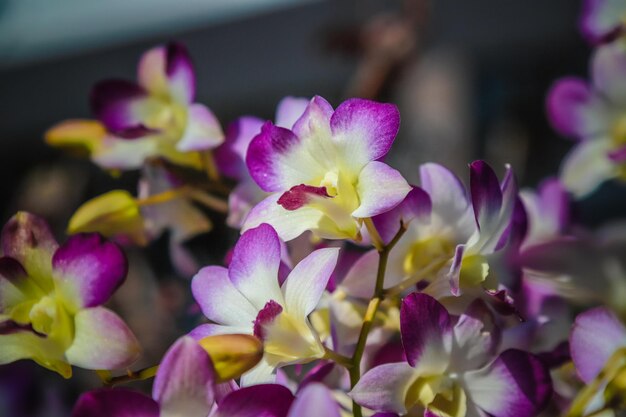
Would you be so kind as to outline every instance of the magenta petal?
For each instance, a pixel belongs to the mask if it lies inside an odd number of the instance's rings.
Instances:
[[[221,173],[231,178],[239,180],[243,180],[248,174],[247,168],[245,164],[247,151],[250,143],[255,136],[260,133],[264,122],[258,118],[250,116],[243,116],[228,125],[226,129],[224,144],[217,148],[214,152],[216,163]]]
[[[91,94],[91,105],[94,115],[111,131],[115,132],[124,136],[125,131],[132,132],[143,127],[143,120],[139,119],[137,112],[133,112],[133,107],[139,102],[146,99],[148,95],[144,89],[135,83],[123,80],[108,80],[97,83],[93,88]]]
[[[450,315],[443,305],[429,295],[418,293],[413,293],[406,297],[402,302],[400,318],[402,341],[408,362],[411,366],[428,369],[434,372],[441,372],[447,367],[449,358],[449,343],[446,339],[450,336],[452,329]]]
[[[290,148],[298,144],[299,140],[297,136],[291,131],[287,129],[278,127],[274,125],[270,122],[266,122],[261,131],[258,135],[254,137],[249,146],[246,158],[246,163],[251,176],[260,187],[266,192],[280,191],[286,189],[277,161],[277,154],[283,154],[288,152]]]
[[[171,43],[167,45],[165,53],[166,53],[165,72],[169,83],[170,93],[176,100],[182,103],[192,103],[195,97],[196,83],[192,62],[188,52],[185,46],[179,43]]]
[[[400,121],[400,115],[396,106],[392,104],[380,103],[373,101],[355,98],[347,100],[338,106],[331,118],[331,127],[333,134],[339,144],[349,150],[354,150],[355,154],[351,157],[359,159],[363,158],[363,162],[376,160],[385,156],[391,147],[399,129]]]
[[[281,385],[273,384],[261,384],[242,388],[233,392],[225,397],[219,406],[217,412],[213,417],[286,417],[293,400],[293,396],[287,388]]]
[[[470,182],[472,202],[474,209],[476,222],[479,228],[483,224],[498,214],[502,206],[502,194],[498,180],[496,175],[489,165],[482,161],[474,161],[470,166]]]
[[[311,383],[299,392],[289,411],[288,417],[341,417],[340,410],[329,389],[322,384],[318,383]]]
[[[578,138],[583,138],[601,132],[607,128],[603,115],[603,106],[596,94],[587,82],[575,77],[569,77],[557,80],[548,93],[546,103],[549,120],[557,131],[566,136]]]
[[[587,311],[577,316],[570,335],[570,348],[572,359],[579,375],[584,382],[589,383],[603,368],[613,353],[618,349],[626,347],[626,329],[614,313],[604,307],[598,307]]]
[[[149,397],[139,392],[133,391],[126,389],[100,389],[82,394],[76,404],[71,415],[73,417],[159,417],[159,408],[156,402]]]
[[[579,24],[581,32],[590,43],[595,44],[599,44],[613,41],[624,31],[623,18],[626,13],[626,5],[619,1],[605,0],[583,0],[583,8]]]
[[[466,388],[474,403],[482,410],[495,417],[533,417],[545,408],[552,395],[552,385],[549,371],[540,359],[529,353],[514,349],[510,349],[502,353],[491,365],[478,371],[466,374]]]
[[[198,343],[190,337],[184,336],[175,342],[173,346],[167,351],[160,365],[154,381],[152,397],[159,403],[162,413],[168,415],[179,415],[187,417],[206,417],[213,406],[214,399],[213,386],[215,379],[213,367],[210,357]]]
[[[73,236],[55,252],[52,261],[55,280],[61,286],[62,291],[82,307],[93,307],[105,303],[117,288],[122,284],[126,277],[127,271],[127,261],[121,249],[116,245],[107,241],[97,234],[81,234]]]
[[[401,203],[394,208],[382,214],[376,216],[372,219],[377,230],[385,243],[389,243],[400,229],[401,221],[405,226],[415,219],[427,221],[432,211],[432,204],[429,195],[422,189],[418,187],[412,186],[410,191]]]

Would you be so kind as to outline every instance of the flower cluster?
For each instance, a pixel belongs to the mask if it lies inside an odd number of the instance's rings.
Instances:
[[[0,364],[27,358],[68,378],[74,366],[96,370],[105,387],[81,394],[71,416],[300,417],[391,416],[484,417],[584,416],[626,409],[626,228],[616,226],[592,232],[575,223],[570,208],[573,200],[587,195],[606,179],[626,177],[626,38],[622,39],[626,0],[587,0],[581,24],[584,35],[597,46],[592,63],[592,83],[570,77],[557,82],[547,96],[548,115],[556,130],[579,141],[565,161],[559,178],[548,178],[536,189],[519,189],[512,166],[493,167],[481,160],[470,163],[467,185],[443,165],[428,163],[415,167],[420,184],[409,184],[400,172],[383,162],[399,131],[400,115],[395,105],[354,98],[334,106],[321,97],[282,99],[273,122],[246,115],[230,123],[223,134],[217,119],[205,105],[195,102],[195,76],[187,50],[177,43],[150,49],[140,59],[137,83],[117,80],[98,83],[90,95],[95,120],[69,120],[50,129],[45,136],[49,145],[86,150],[93,161],[114,175],[123,170],[142,170],[137,193],[116,189],[85,202],[69,220],[67,242],[59,246],[43,219],[21,211],[6,223],[0,238]],[[139,343],[121,318],[103,306],[126,278],[127,261],[119,245],[146,245],[167,232],[173,266],[191,280],[190,289],[200,312],[196,326],[174,343],[156,366],[134,371],[129,368],[140,355]],[[184,243],[198,234],[210,232],[212,212],[227,214],[226,224],[241,232],[224,265],[200,266]],[[151,394],[113,386],[154,377]]]

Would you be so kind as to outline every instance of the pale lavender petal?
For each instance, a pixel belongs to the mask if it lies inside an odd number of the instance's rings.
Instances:
[[[303,114],[293,125],[293,132],[299,137],[309,141],[323,141],[324,137],[330,138],[331,134],[331,129],[330,122],[333,112],[332,106],[323,98],[319,96],[314,96],[309,102]]]
[[[159,369],[154,380],[152,395],[153,399],[159,403],[162,417],[169,416],[206,417],[211,409],[214,401],[213,386],[215,379],[213,365],[209,356],[203,348],[191,337],[183,336],[175,342],[165,354],[160,364]]]
[[[367,162],[377,160],[385,156],[391,147],[399,129],[400,121],[400,115],[396,106],[392,104],[382,103],[357,98],[347,100],[338,106],[331,118],[330,122],[334,140],[338,147],[342,150],[343,154],[354,168],[363,167]]]
[[[402,303],[400,317],[402,340],[408,363],[421,371],[433,374],[441,373],[447,368],[450,358],[449,344],[452,328],[450,316],[445,307],[429,295],[418,293],[413,293],[406,297]]]
[[[588,83],[580,78],[568,77],[561,79],[554,83],[547,95],[546,106],[549,119],[554,129],[565,136],[581,139],[607,131],[609,122],[609,110],[607,106]]]
[[[459,318],[454,328],[454,340],[451,357],[452,359],[451,369],[459,370],[468,370],[477,369],[487,364],[489,360],[493,358],[500,341],[500,331],[495,321],[493,314],[482,299],[476,299]]]
[[[194,100],[196,85],[195,76],[191,60],[187,50],[182,44],[176,43],[170,43],[165,46],[159,46],[151,49],[143,54],[140,60],[138,68],[138,81],[141,86],[155,96],[170,96],[175,100],[182,104],[190,104]]]
[[[253,138],[260,133],[264,123],[261,119],[251,116],[243,116],[228,125],[226,129],[225,140],[223,144],[215,150],[215,160],[220,172],[226,176],[234,179],[241,180],[248,176],[248,172],[245,163],[248,147]]]
[[[615,43],[601,47],[596,50],[592,59],[592,76],[594,85],[597,90],[610,99],[613,104],[618,105],[622,105],[626,104],[626,82],[623,77],[626,72],[626,48],[620,41]]]
[[[598,307],[582,313],[577,316],[570,334],[570,351],[577,371],[582,380],[587,383],[591,382],[603,368],[613,353],[620,348],[626,347],[626,329],[614,313],[604,307]]]
[[[276,232],[269,224],[262,224],[256,228],[248,230],[242,234],[234,249],[232,260],[229,266],[229,276],[232,283],[250,302],[258,311],[271,299],[283,305],[283,299],[278,280],[278,273],[281,261],[281,244]]]
[[[297,264],[291,272],[282,287],[284,294],[287,311],[296,317],[305,318],[315,309],[327,285],[336,264],[339,253],[339,248],[317,249]]]
[[[419,375],[414,369],[405,362],[397,363],[384,364],[373,368],[364,374],[354,388],[349,394],[355,402],[374,411],[387,412],[395,412],[401,414],[407,413],[405,402],[408,390],[412,384]]]
[[[214,114],[205,105],[195,103],[189,106],[188,111],[186,128],[182,137],[176,145],[176,149],[181,152],[202,151],[215,148],[224,142],[224,134],[219,122]]]
[[[562,183],[557,178],[551,178],[542,182],[539,187],[539,194],[541,198],[541,202],[542,212],[546,213],[555,223],[555,232],[562,231],[569,225],[571,214],[569,197]]]
[[[126,259],[120,248],[115,244],[107,241],[98,234],[78,234],[70,237],[67,242],[57,249],[52,259],[54,278],[60,291],[79,307],[92,307],[104,304],[125,280],[128,267]]]
[[[200,270],[192,279],[191,288],[194,298],[201,308],[205,316],[216,323],[232,326],[248,326],[251,330],[251,325],[257,313],[257,309],[240,293],[230,280],[227,269],[219,266],[209,266]]]
[[[513,349],[504,352],[491,364],[487,367],[475,372],[469,372],[465,374],[465,388],[470,399],[482,410],[495,417],[533,417],[545,408],[552,395],[552,385],[549,372],[540,359],[529,353]]]
[[[411,191],[411,187],[400,173],[383,162],[374,161],[367,163],[360,173],[358,178],[357,189],[361,205],[351,213],[354,217],[365,218],[375,216],[383,213],[393,208],[402,202],[406,195]]]
[[[345,279],[341,283],[340,288],[350,296],[368,300],[372,297],[375,289],[376,275],[376,271],[379,259],[379,255],[377,250],[371,250],[363,255],[355,262],[346,275]]]
[[[431,200],[429,196],[423,189],[413,186],[402,202],[394,208],[382,214],[376,216],[372,219],[377,230],[382,239],[385,243],[389,243],[400,229],[401,224],[407,226],[412,220],[417,219],[424,223],[428,223],[432,209]]]
[[[624,28],[624,16],[626,16],[626,4],[619,0],[584,0],[583,5],[583,9],[579,25],[582,32],[586,39],[593,44],[598,44],[612,41],[622,33]]]
[[[288,413],[288,417],[317,417],[321,416],[328,417],[341,417],[339,406],[333,397],[331,391],[321,383],[313,383],[308,385],[299,392]]]
[[[200,325],[198,326],[188,333],[188,336],[192,337],[194,340],[198,341],[206,337],[210,336],[228,334],[252,334],[252,326],[253,320],[248,325],[244,326],[228,326],[209,323]]]
[[[275,124],[280,127],[291,129],[299,118],[303,115],[309,104],[309,99],[297,97],[292,97],[288,96],[283,98],[279,103],[277,107],[275,120]]]
[[[457,296],[461,295],[460,280],[460,275],[462,266],[463,256],[465,252],[466,246],[462,244],[456,246],[455,251],[450,268],[447,274],[447,277],[450,284],[450,291],[452,295]]]
[[[250,211],[254,206],[262,201],[267,197],[267,193],[261,190],[256,183],[249,178],[247,178],[242,181],[233,189],[229,195],[228,202],[229,208],[227,220],[227,224],[232,228],[241,229],[246,218]]]
[[[125,389],[100,389],[82,394],[78,400],[72,412],[71,417],[159,417],[159,408],[157,403],[149,397],[142,393]]]
[[[611,141],[607,138],[598,138],[578,144],[564,159],[561,166],[560,179],[568,191],[574,194],[575,198],[582,198],[596,190],[603,182],[613,178],[618,174],[617,167],[608,159],[608,154],[611,150]]]
[[[73,343],[66,352],[66,357],[69,363],[87,369],[108,370],[121,369],[127,367],[137,360],[141,352],[139,344],[132,332],[120,317],[111,311],[103,307],[96,307],[79,311],[74,318],[75,331]]]
[[[459,220],[468,214],[469,203],[467,193],[464,186],[458,177],[446,168],[438,164],[432,163],[427,163],[420,166],[419,170],[421,187],[427,192],[430,197],[432,206],[432,211],[442,218],[446,222],[459,222]]]
[[[224,398],[213,417],[286,417],[293,400],[293,396],[287,388],[281,385],[273,384],[261,384],[259,385],[245,387],[233,392]]]

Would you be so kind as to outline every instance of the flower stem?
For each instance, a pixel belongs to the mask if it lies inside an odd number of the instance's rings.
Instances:
[[[351,359],[351,366],[349,370],[352,389],[357,384],[360,378],[360,368],[362,359],[366,345],[368,335],[373,325],[376,314],[381,303],[385,296],[384,289],[384,281],[386,268],[390,252],[406,231],[405,225],[402,222],[398,231],[394,237],[387,245],[383,245],[377,249],[379,253],[379,260],[374,294],[368,305],[363,322],[355,350]],[[360,405],[353,401],[353,413],[354,417],[362,417],[362,411]],[[370,219],[366,219],[366,227],[369,223],[375,232],[375,229]],[[375,234],[380,239],[377,230]]]
[[[111,374],[98,372],[98,374],[102,380],[104,386],[111,387],[118,384],[149,379],[155,376],[160,365],[156,365],[151,367],[145,368],[138,371],[134,371],[128,370],[126,375],[122,375],[113,377],[109,375]]]
[[[217,168],[213,154],[209,149],[208,151],[202,152],[203,160],[206,172],[209,179],[213,182],[220,182],[220,177],[219,172]]]
[[[156,194],[151,195],[145,198],[137,199],[136,201],[139,206],[144,206],[161,204],[182,198],[189,198],[198,203],[210,209],[220,213],[228,213],[228,203],[221,199],[196,188],[189,186],[183,186],[172,189]]]
[[[352,360],[348,357],[340,354],[329,348],[324,345],[325,352],[324,359],[332,360],[334,362],[348,369],[352,368]]]

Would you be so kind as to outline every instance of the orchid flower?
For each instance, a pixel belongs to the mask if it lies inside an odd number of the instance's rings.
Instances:
[[[391,209],[401,202],[411,189],[399,172],[380,161],[390,149],[399,128],[399,114],[396,106],[359,99],[344,101],[335,111],[326,100],[318,96],[313,98],[304,113],[290,130],[275,125],[270,122],[264,124],[261,133],[252,140],[245,159],[251,176],[264,191],[272,194],[252,209],[244,222],[243,231],[264,223],[271,224],[283,240],[290,241],[309,229],[320,238],[360,240],[362,221]]]
[[[19,212],[4,226],[0,239],[4,255],[0,260],[0,365],[23,359],[29,359],[68,378],[72,375],[71,365],[89,369],[103,370],[125,368],[138,358],[140,350],[137,340],[129,328],[116,314],[102,306],[123,282],[127,272],[127,264],[124,255],[116,245],[105,241],[97,234],[83,234],[70,237],[66,243],[59,246],[44,220],[24,212]]]
[[[580,29],[587,40],[593,44],[597,44],[609,42],[617,38],[623,34],[624,28],[624,23],[626,20],[626,2],[622,0],[583,0],[583,10],[580,22]]]
[[[479,299],[462,315],[455,321],[438,301],[426,294],[414,293],[404,299],[401,314],[401,325],[402,339],[407,362],[389,363],[373,368],[364,375],[351,392],[351,396],[357,403],[376,411],[403,414],[414,407],[422,408],[427,416],[462,417],[467,416],[521,417],[537,415],[546,405],[552,391],[549,373],[540,360],[531,354],[517,350],[508,350],[495,357],[498,344],[498,330],[489,311]]]
[[[517,202],[517,188],[511,170],[507,169],[505,179],[499,184],[496,175],[487,164],[478,160],[470,165],[471,203],[460,180],[444,167],[431,163],[420,166],[421,188],[414,187],[402,203],[392,210],[372,219],[384,242],[390,241],[397,232],[401,221],[408,228],[390,254],[384,283],[387,288],[409,283],[403,289],[408,289],[418,282],[426,283],[423,290],[438,299],[443,299],[458,296],[469,290],[472,294],[464,299],[473,301],[476,289],[498,290],[497,282],[490,272],[490,260],[507,245],[512,226],[514,209]],[[377,254],[372,250],[357,261],[339,288],[366,299],[370,298],[374,288]]]
[[[192,280],[192,292],[206,317],[216,324],[203,324],[192,332],[192,337],[199,338],[214,334],[236,333],[253,334],[264,341],[265,356],[258,366],[242,376],[242,385],[271,381],[274,369],[288,364],[303,363],[325,356],[324,347],[309,321],[308,317],[317,305],[325,289],[337,260],[338,248],[327,248],[314,251],[294,267],[281,286],[279,282],[279,269],[281,265],[281,244],[276,232],[270,225],[262,224],[256,228],[245,231],[235,246],[229,267],[210,266],[202,269]]]
[[[256,135],[260,133],[264,123],[261,119],[251,116],[242,116],[227,127],[224,143],[215,150],[216,163],[221,173],[228,177],[238,181],[238,183],[229,196],[229,213],[226,224],[234,228],[241,228],[244,220],[251,208],[269,195],[258,187],[250,175],[246,166],[246,157],[249,144]],[[297,120],[305,112],[309,100],[303,98],[285,97],[279,103],[276,111],[275,126],[288,129],[292,129]]]
[[[195,74],[187,50],[180,44],[173,43],[165,46],[158,46],[144,53],[139,62],[137,83],[123,80],[109,80],[98,83],[92,91],[91,100],[92,109],[98,121],[84,120],[72,120],[64,122],[50,129],[46,135],[47,142],[52,145],[82,147],[89,151],[94,162],[105,168],[126,170],[140,168],[146,158],[163,157],[176,164],[198,168],[203,168],[203,160],[199,152],[212,149],[223,143],[223,133],[217,119],[204,104],[194,103],[196,86]]]
[[[556,130],[563,135],[574,138],[578,143],[565,159],[561,168],[561,179],[566,188],[579,199],[593,192],[603,181],[615,178],[626,179],[626,120],[623,115],[626,104],[626,71],[626,46],[622,41],[601,47],[595,51],[591,64],[592,81],[588,82],[577,77],[567,77],[557,81],[550,90],[547,99],[547,107],[549,119]]]

